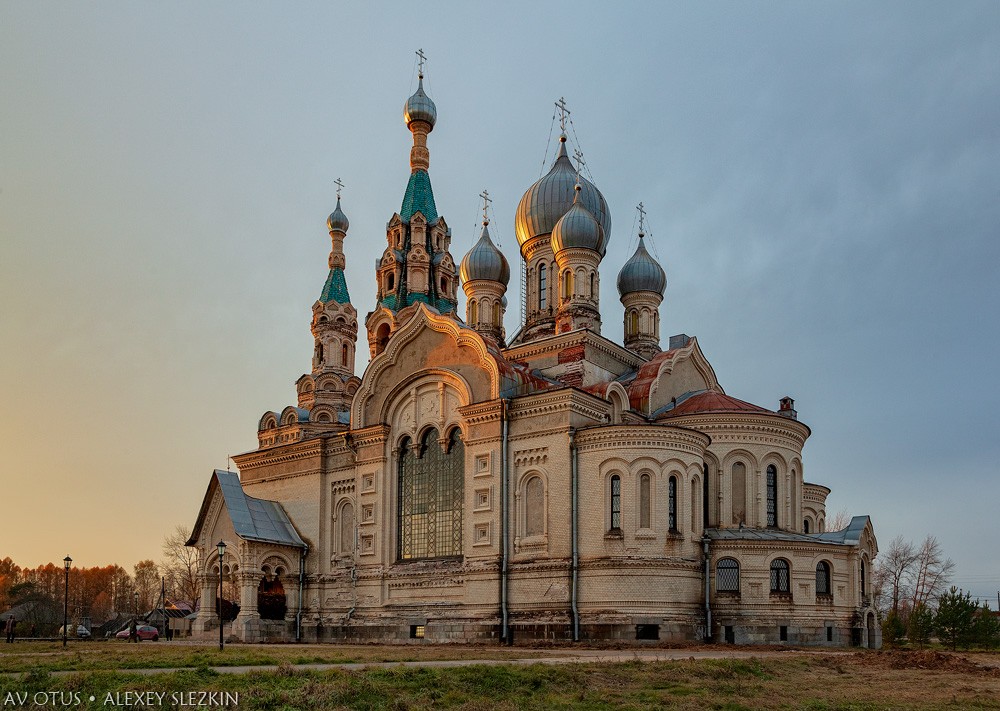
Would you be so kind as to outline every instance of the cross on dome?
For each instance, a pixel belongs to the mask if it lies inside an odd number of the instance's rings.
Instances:
[[[488,190],[484,188],[484,190],[479,195],[483,200],[483,225],[489,224],[488,211],[489,206],[493,200],[489,196]]]
[[[560,123],[561,131],[565,134],[568,118],[571,112],[568,109],[564,97],[560,97],[555,103],[557,110],[560,114]]]
[[[426,61],[426,57],[421,47],[415,53],[418,58],[418,75],[421,79],[423,76],[423,67]]]
[[[643,202],[640,202],[636,208],[639,214],[639,233],[640,237],[644,235],[644,220],[646,212]]]
[[[341,191],[345,184],[342,181],[339,177],[333,182],[337,187],[336,192],[338,200],[340,199],[341,195]]]

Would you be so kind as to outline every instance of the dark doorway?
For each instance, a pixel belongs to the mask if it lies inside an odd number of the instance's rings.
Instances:
[[[284,620],[287,609],[286,598],[282,583],[277,576],[270,577],[266,576],[261,580],[258,589],[257,602],[258,612],[261,619],[274,620]]]

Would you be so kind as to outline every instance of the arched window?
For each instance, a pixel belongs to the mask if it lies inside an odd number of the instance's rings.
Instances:
[[[464,473],[464,447],[455,429],[451,432],[442,449],[437,430],[431,429],[423,437],[418,447],[409,447],[409,439],[404,441],[398,464],[399,511],[398,516],[399,542],[399,559],[403,560],[457,556],[462,554],[462,513]]]
[[[709,470],[707,464],[703,464],[702,500],[703,527],[708,529],[709,525]]]
[[[573,293],[573,276],[572,271],[566,269],[563,273],[563,287],[562,296],[567,299],[571,297]]]
[[[777,508],[778,508],[777,481],[777,471],[775,465],[768,465],[766,472],[766,490],[767,512],[767,527],[777,527],[778,523]]]
[[[349,359],[349,349],[347,344],[342,344],[342,365],[347,367]]]
[[[345,503],[341,508],[339,516],[339,552],[344,555],[352,555],[354,552],[355,524],[354,517],[354,509],[352,503]]]
[[[380,354],[386,347],[390,336],[390,327],[388,323],[383,323],[378,328],[376,334],[376,355]]]
[[[478,321],[478,302],[474,300],[470,301],[469,308],[469,314],[470,324],[475,325]]]
[[[541,477],[533,476],[527,482],[524,489],[525,511],[525,536],[538,536],[544,534],[544,487]]]
[[[698,503],[697,499],[700,487],[698,485],[697,479],[692,479],[690,487],[690,527],[693,532],[697,530],[698,524]]]
[[[860,562],[860,593],[863,598],[866,593],[866,569],[865,560],[862,558]]]
[[[590,288],[589,295],[591,299],[596,301],[597,299],[596,274],[592,272],[590,274]]]
[[[632,336],[638,334],[639,329],[638,314],[634,309],[628,312],[626,328],[626,335]]]
[[[806,535],[810,533],[810,523],[809,519],[804,519],[803,522],[803,531]]]
[[[783,559],[775,559],[770,566],[770,591],[773,593],[790,593],[790,571],[788,562]]]
[[[816,595],[832,595],[830,568],[828,562],[822,561],[816,565]]]
[[[737,560],[730,558],[723,558],[718,561],[716,565],[716,592],[733,592],[738,593],[740,590],[740,567]]]
[[[547,265],[543,263],[539,265],[538,280],[539,304],[539,309],[546,309],[548,304],[547,291]]]
[[[732,494],[732,523],[737,525],[746,523],[746,465],[742,462],[735,462],[732,467],[732,480],[731,484]]]
[[[610,528],[613,530],[621,530],[621,480],[619,475],[613,475],[610,480]]]
[[[672,532],[677,532],[677,477],[671,476],[668,481],[668,529]]]
[[[501,306],[499,302],[493,303],[493,325],[497,327],[501,326],[502,320]]]
[[[386,291],[392,291],[395,286],[395,280],[394,273],[389,273],[386,278]]]
[[[643,529],[647,529],[651,528],[651,480],[649,474],[641,474],[639,484],[639,528]]]

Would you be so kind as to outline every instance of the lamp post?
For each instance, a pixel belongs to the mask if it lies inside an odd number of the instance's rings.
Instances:
[[[139,639],[138,634],[138,618],[139,592],[134,590],[133,624],[135,631],[135,640],[138,644]]]
[[[220,630],[219,637],[219,647],[220,651],[224,651],[224,634],[223,630],[224,626],[223,611],[223,560],[226,549],[226,544],[221,540],[217,545],[219,558],[219,626]]]
[[[64,564],[65,574],[64,603],[64,614],[63,637],[63,646],[67,647],[68,615],[68,576],[72,561],[71,557],[67,555],[63,560]]]

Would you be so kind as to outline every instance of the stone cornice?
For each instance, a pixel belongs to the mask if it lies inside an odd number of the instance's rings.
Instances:
[[[807,426],[797,421],[776,415],[761,413],[713,413],[709,412],[675,417],[669,419],[670,423],[708,433],[716,443],[733,442],[745,443],[758,442],[783,446],[800,452],[811,432]]]
[[[581,390],[569,387],[565,387],[557,390],[519,397],[513,400],[510,409],[510,414],[513,420],[563,411],[582,415],[601,422],[605,417],[608,405],[605,401]]]
[[[591,348],[616,358],[623,364],[635,370],[648,361],[647,360],[602,336],[588,330],[574,330],[562,334],[546,337],[504,350],[503,354],[508,360],[519,361],[546,354],[557,353],[569,347],[580,345]]]
[[[303,440],[284,445],[280,445],[235,455],[232,458],[241,471],[249,471],[261,467],[276,464],[297,461],[319,456],[324,447],[325,439],[319,437],[311,439]]]
[[[461,415],[467,424],[474,425],[497,421],[500,419],[502,412],[500,400],[492,400],[457,408],[457,412]]]
[[[673,426],[653,425],[633,426],[619,425],[606,425],[578,430],[576,437],[577,448],[582,452],[598,450],[629,449],[640,447],[668,447],[689,452],[701,457],[712,441],[711,437],[696,430]]]

